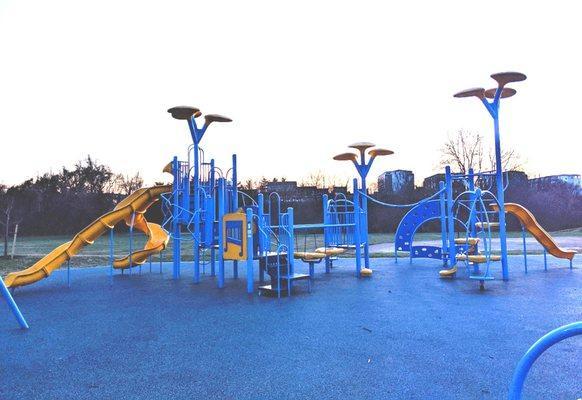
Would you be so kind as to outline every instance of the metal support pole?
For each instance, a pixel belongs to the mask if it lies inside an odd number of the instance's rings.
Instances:
[[[448,237],[449,261],[450,259],[449,265],[450,269],[456,265],[456,257],[455,234],[455,222],[453,216],[453,205],[454,201],[453,194],[453,185],[451,171],[450,166],[446,166],[445,171],[446,196],[447,210],[448,233]]]
[[[67,285],[70,289],[70,258],[68,258],[67,261]]]
[[[113,272],[114,252],[114,229],[112,228],[110,229],[109,240],[109,263],[110,267],[109,269],[110,283],[112,283],[113,276]]]
[[[247,224],[246,228],[247,242],[247,258],[246,262],[247,272],[247,293],[252,294],[254,290],[254,277],[253,264],[254,260],[253,253],[253,228],[252,230],[253,222],[253,217],[252,208],[247,208],[246,213],[246,220]]]
[[[503,173],[502,168],[501,151],[499,127],[499,103],[497,103],[495,112],[493,116],[494,123],[495,139],[496,172],[497,199],[499,203],[499,234],[501,249],[501,254],[502,272],[503,280],[508,280],[509,278],[507,255],[506,221],[504,195]]]
[[[288,291],[288,296],[292,295],[291,294],[292,286],[292,280],[291,278],[294,274],[294,226],[294,210],[290,206],[287,210],[288,218],[288,224],[287,229],[288,241],[287,246],[288,250],[287,259],[288,265],[289,267],[287,273],[288,277],[287,281]]]
[[[447,243],[446,208],[445,184],[442,180],[439,183],[439,190],[440,192],[439,197],[440,213],[441,235],[442,246],[441,251],[441,255],[444,268],[448,265],[446,256],[445,252],[449,253],[448,252]],[[398,253],[397,252],[396,247],[394,252]]]
[[[159,273],[162,274],[162,270],[163,254],[163,249],[159,254]]]
[[[26,321],[14,299],[12,295],[5,285],[5,283],[0,276],[0,290],[2,294],[9,306],[13,314],[17,320],[19,324],[22,329],[28,329],[29,327]]]
[[[135,212],[133,212],[131,217],[131,221],[129,229],[129,267],[130,275],[132,275],[132,261],[133,243],[133,231],[135,219]]]
[[[522,224],[521,226],[522,234],[523,247],[524,263],[525,274],[526,273],[527,275],[528,271],[527,256],[526,237],[526,233],[525,228]]]
[[[356,269],[356,275],[359,279],[361,271],[361,255],[360,232],[360,197],[358,193],[358,183],[357,179],[353,179],[353,188],[354,220],[354,241],[355,247]]]
[[[543,251],[544,259],[544,270],[547,271],[547,252],[545,248],[544,249],[544,253]]]
[[[324,225],[328,225],[330,223],[328,213],[328,195],[324,194],[322,197],[323,205],[322,203],[323,217],[323,221]],[[323,227],[324,245],[325,250],[329,245],[329,228]],[[330,256],[325,256],[325,272],[330,274],[331,265],[331,261]],[[313,263],[310,263],[310,272],[313,267]]]
[[[223,289],[225,282],[225,275],[224,260],[223,219],[225,211],[225,196],[224,189],[225,183],[224,178],[219,178],[218,181],[218,243],[219,251],[218,258],[219,256],[218,287]]]
[[[172,169],[174,177],[173,187],[172,206],[173,219],[172,223],[173,235],[173,279],[179,279],[180,275],[181,251],[181,230],[180,223],[181,213],[179,208],[180,184],[180,172],[181,174],[177,157],[174,157]]]
[[[263,223],[264,223],[264,197],[262,193],[259,193],[257,201],[258,205],[257,219],[258,235],[259,260],[268,250],[266,247],[266,243]],[[264,282],[265,272],[264,268],[259,268],[259,282],[262,283]],[[265,261],[265,269],[267,263]]]

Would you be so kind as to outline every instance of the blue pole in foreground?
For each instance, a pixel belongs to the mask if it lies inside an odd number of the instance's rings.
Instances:
[[[19,324],[22,329],[28,329],[29,327],[26,321],[18,307],[16,303],[1,277],[0,278],[0,290],[2,294],[6,300],[12,312],[17,320]]]
[[[253,238],[252,225],[253,218],[252,209],[248,208],[246,211],[246,222],[247,226],[242,228],[246,228],[246,232],[242,232],[247,235],[247,261],[247,293],[252,294],[254,290],[253,284],[254,282],[254,277],[253,264],[254,260],[253,247]]]
[[[530,369],[539,356],[543,354],[549,347],[567,338],[577,335],[582,335],[582,321],[580,321],[560,327],[546,334],[532,345],[519,362],[514,374],[510,387],[509,400],[517,400],[521,399],[522,390],[525,380]]]
[[[521,226],[522,230],[523,249],[524,261],[525,274],[526,273],[528,272],[527,257],[526,237],[526,234],[524,226],[523,225]]]

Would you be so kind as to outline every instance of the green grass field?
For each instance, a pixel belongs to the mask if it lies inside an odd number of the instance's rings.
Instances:
[[[41,237],[26,237],[18,238],[14,259],[6,258],[0,258],[0,274],[4,275],[9,272],[23,269],[31,265],[62,243],[71,240],[71,236],[45,236]],[[85,248],[82,252],[71,259],[71,266],[78,267],[90,267],[108,265],[109,261],[109,236],[105,235],[96,240],[94,244]],[[296,251],[312,251],[316,248],[323,246],[323,237],[320,233],[313,235],[298,235],[296,239]],[[121,257],[127,255],[129,251],[129,234],[115,234],[114,239],[114,257]],[[394,239],[394,233],[371,233],[370,238],[370,244],[393,243]],[[187,261],[192,260],[193,250],[193,240],[184,240],[182,244],[182,260]],[[575,237],[582,237],[582,228],[577,228],[550,233],[556,237],[564,236]],[[431,240],[437,240],[441,237],[439,233],[417,233],[415,237],[416,241]],[[133,249],[143,248],[146,238],[142,233],[134,234]],[[162,256],[163,261],[172,261],[172,240]],[[521,232],[509,232],[508,237],[521,237]],[[154,262],[158,261],[160,256],[156,254],[153,258]],[[386,256],[386,253],[378,253],[371,256]]]

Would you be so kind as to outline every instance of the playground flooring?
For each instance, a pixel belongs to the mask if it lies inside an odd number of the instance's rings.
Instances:
[[[171,264],[164,264],[162,274],[143,266],[142,274],[108,276],[108,268],[71,269],[72,285],[66,288],[66,270],[56,271],[49,279],[16,291],[16,298],[32,329],[21,332],[5,304],[0,305],[0,399],[444,399],[506,399],[514,367],[528,347],[549,330],[582,318],[582,261],[575,258],[573,270],[568,269],[566,261],[549,258],[549,270],[544,273],[542,256],[529,257],[529,273],[524,275],[521,256],[511,256],[511,281],[489,281],[484,293],[461,272],[459,279],[448,281],[438,279],[439,263],[433,260],[395,261],[381,258],[371,259],[375,271],[372,279],[354,279],[354,259],[339,259],[328,276],[319,264],[311,293],[299,282],[294,296],[280,300],[245,294],[245,279],[227,279],[225,289],[216,289],[215,278],[204,276],[200,284],[192,284],[190,268],[185,264],[181,280],[171,280]],[[582,340],[573,337],[549,349],[535,364],[525,384],[524,399],[576,399],[582,397]]]

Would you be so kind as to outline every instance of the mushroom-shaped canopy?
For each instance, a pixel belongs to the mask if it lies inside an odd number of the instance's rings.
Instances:
[[[509,88],[503,87],[501,93],[500,98],[507,98],[512,96],[516,94],[516,90],[511,88]],[[498,88],[493,88],[486,90],[484,93],[486,98],[493,99],[495,96],[496,92]]]
[[[394,154],[394,152],[390,150],[381,148],[376,148],[369,151],[368,154],[373,157],[390,155]]]
[[[468,89],[458,92],[453,96],[457,98],[472,97],[474,96],[480,98],[478,99],[483,99],[484,97],[484,93],[485,89],[483,88],[470,88],[472,89]]]
[[[334,160],[345,161],[356,161],[357,159],[357,155],[353,153],[345,152],[347,153],[342,153],[333,157]]]
[[[213,122],[232,122],[232,119],[229,118],[221,115],[215,114],[208,114],[204,116],[206,125],[208,125]]]
[[[348,146],[348,147],[357,149],[361,151],[363,151],[371,147],[374,147],[375,145],[375,144],[368,142],[357,142]]]
[[[527,78],[525,74],[517,72],[503,72],[499,73],[496,73],[491,75],[491,79],[492,78],[498,82],[499,87],[502,87],[511,82],[517,82],[525,80]]]
[[[201,115],[200,109],[194,107],[186,106],[177,106],[171,108],[167,110],[172,116],[173,118],[181,120],[189,120],[192,116],[197,117]]]

